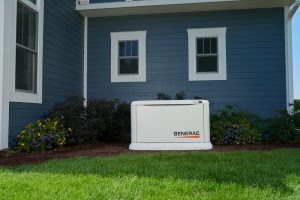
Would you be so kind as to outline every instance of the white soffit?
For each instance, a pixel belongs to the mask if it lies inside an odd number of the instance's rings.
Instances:
[[[259,8],[273,8],[278,7],[291,6],[294,2],[294,0],[148,0],[126,1],[120,1],[121,2],[99,3],[92,3],[84,5],[76,4],[76,9],[82,16],[89,17],[95,17],[118,16],[132,15],[155,14],[165,13],[188,12],[202,11],[223,10],[248,9]]]

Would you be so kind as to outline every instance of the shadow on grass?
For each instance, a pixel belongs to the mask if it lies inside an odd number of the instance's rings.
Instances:
[[[132,176],[161,179],[166,179],[164,178],[205,181],[209,180],[215,181],[221,184],[231,183],[241,185],[247,187],[262,188],[270,188],[285,193],[290,193],[294,192],[286,185],[286,179],[289,175],[300,176],[300,150],[296,149],[282,150],[263,152],[229,152],[225,153],[215,152],[198,152],[176,153],[167,153],[136,155],[124,155],[113,157],[79,157],[63,160],[53,160],[37,165],[26,165],[9,169],[13,172],[42,172],[64,174],[88,174],[106,177],[114,176],[112,177]]]

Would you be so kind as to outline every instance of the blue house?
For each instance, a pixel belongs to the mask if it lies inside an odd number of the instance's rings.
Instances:
[[[15,145],[17,133],[28,123],[34,121],[45,113],[56,103],[63,101],[67,96],[80,95],[86,98],[118,98],[123,101],[144,100],[156,99],[156,93],[163,92],[169,94],[174,94],[179,91],[185,91],[189,98],[196,96],[206,97],[211,103],[211,109],[215,111],[229,104],[238,104],[241,109],[258,114],[263,117],[272,116],[274,109],[285,108],[293,101],[293,89],[291,19],[299,6],[300,1],[286,0],[119,0],[0,0],[0,150]]]

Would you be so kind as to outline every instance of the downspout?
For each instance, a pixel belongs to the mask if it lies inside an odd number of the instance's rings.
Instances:
[[[84,106],[87,106],[87,71],[88,63],[87,59],[88,55],[88,24],[88,17],[84,17],[84,62],[83,79],[83,96],[85,100],[84,101]]]
[[[290,113],[291,112],[293,111],[293,107],[290,105],[294,104],[294,97],[293,76],[293,59],[292,38],[292,19],[294,15],[297,11],[300,5],[300,0],[296,0],[292,7],[285,7],[285,40],[286,46],[285,44],[286,50],[285,49],[286,55],[286,81],[287,109]]]

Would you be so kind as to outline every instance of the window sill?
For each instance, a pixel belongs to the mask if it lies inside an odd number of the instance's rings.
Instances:
[[[111,77],[111,81],[112,83],[125,82],[146,82],[146,76],[144,75],[123,75],[121,76],[113,76]]]
[[[38,104],[42,104],[42,95],[38,94],[27,93],[25,92],[15,91],[12,96],[12,98],[10,102],[25,103],[31,103]]]
[[[222,73],[200,73],[196,74],[194,73],[195,74],[190,74],[189,77],[189,81],[222,81],[227,80],[227,76],[226,73],[220,74]]]

